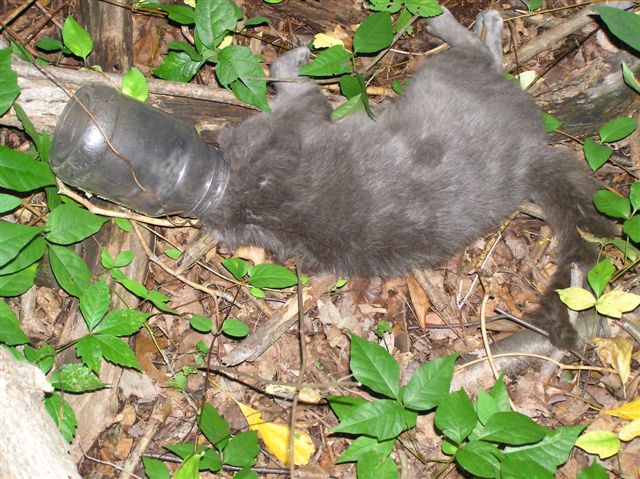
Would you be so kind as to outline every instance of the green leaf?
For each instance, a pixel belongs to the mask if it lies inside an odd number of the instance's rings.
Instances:
[[[543,6],[543,0],[523,0],[529,11],[532,12],[539,9]]]
[[[363,455],[373,451],[379,456],[388,456],[393,449],[395,441],[396,440],[392,439],[380,442],[374,438],[364,436],[360,436],[354,440],[351,444],[336,461],[336,464],[358,461]]]
[[[242,338],[247,336],[249,332],[249,329],[245,323],[236,319],[232,318],[228,318],[223,322],[222,327],[222,332],[228,336],[235,338]]]
[[[8,148],[4,146],[0,146],[0,186],[7,189],[22,192],[26,192],[46,186],[55,185],[55,178],[48,165],[42,162],[34,160],[25,154]]]
[[[34,285],[37,269],[37,264],[34,264],[16,273],[0,276],[0,296],[17,296],[22,294]]]
[[[164,251],[164,254],[170,258],[174,260],[176,260],[181,256],[182,252],[178,249],[172,248],[173,249],[168,249]]]
[[[297,284],[297,277],[294,273],[280,265],[272,264],[258,264],[250,271],[249,278],[249,284],[255,287],[263,289],[264,288],[278,289],[290,287]]]
[[[600,128],[599,135],[602,141],[606,143],[618,141],[624,138],[632,133],[636,130],[637,126],[635,119],[628,117],[619,117],[608,122]]]
[[[609,282],[617,270],[608,256],[606,258],[590,269],[587,276],[589,284],[595,293],[596,297],[599,298],[604,291]]]
[[[109,218],[104,217],[100,217],[84,209],[72,204],[64,204],[49,213],[46,224],[45,237],[50,242],[66,245],[78,242],[96,233]]]
[[[252,27],[264,24],[270,24],[271,22],[267,17],[261,16],[258,16],[247,19],[244,25],[246,29],[247,28]]]
[[[12,210],[16,208],[22,204],[22,200],[19,198],[12,195],[6,194],[4,193],[0,193],[0,213],[5,213]]]
[[[119,283],[129,291],[135,295],[141,298],[145,299],[148,297],[149,293],[145,286],[138,282],[130,279],[125,276],[120,270],[115,269],[111,271],[112,278]]]
[[[222,467],[223,463],[219,453],[213,449],[207,446],[204,451],[204,455],[200,462],[200,471],[208,470],[214,473],[219,471]],[[237,477],[237,475],[233,477]]]
[[[391,46],[393,39],[393,28],[389,12],[379,12],[370,15],[362,22],[355,32],[353,40],[354,53],[375,53]]]
[[[471,400],[465,391],[461,389],[452,393],[446,398],[442,400],[436,410],[435,419],[436,426],[449,438],[457,444],[461,444],[474,428],[478,422],[478,417],[474,408]]]
[[[126,342],[114,336],[107,334],[93,334],[92,336],[98,345],[103,358],[115,364],[140,370],[140,366],[137,361],[133,352]]]
[[[623,232],[633,241],[640,244],[640,214],[637,214],[630,219],[625,221],[623,225]]]
[[[80,309],[88,328],[91,332],[102,319],[109,309],[110,305],[110,292],[104,280],[101,280],[86,288],[80,297]]]
[[[19,321],[11,309],[5,301],[0,300],[0,343],[3,343],[9,346],[15,346],[29,343],[29,338],[21,329]]]
[[[557,119],[551,115],[545,112],[542,112],[543,125],[546,131],[550,133],[556,130],[561,126],[561,122]]]
[[[628,85],[638,93],[640,94],[640,82],[633,72],[628,66],[625,62],[622,62],[622,68],[624,81]]]
[[[533,461],[516,459],[510,456],[506,456],[503,460],[500,475],[501,479],[553,479],[556,477],[555,473],[550,473],[542,466]]]
[[[230,437],[230,430],[227,421],[219,414],[215,408],[208,403],[205,403],[198,419],[198,425],[200,429],[209,442],[219,450],[225,449]]]
[[[248,274],[249,268],[249,264],[244,260],[240,258],[229,258],[221,260],[221,263],[238,281],[242,281],[244,277]]]
[[[105,388],[107,386],[100,381],[92,371],[84,365],[75,363],[77,364],[67,364],[60,370],[54,372],[49,381],[53,387],[64,392],[79,393],[94,391]]]
[[[207,317],[201,315],[193,314],[191,318],[189,323],[192,328],[201,333],[208,333],[212,331],[213,327],[213,323],[211,319]]]
[[[188,54],[181,52],[170,51],[159,66],[151,73],[155,76],[165,80],[186,83],[190,81],[196,74],[204,62],[204,60],[194,61],[190,58]]]
[[[609,147],[596,142],[592,138],[588,137],[584,139],[583,150],[586,160],[593,171],[598,170],[612,155],[613,151]]]
[[[398,476],[398,470],[395,461],[387,455],[381,455],[374,451],[365,454],[358,460],[356,469],[358,479],[396,479]]]
[[[91,52],[93,48],[93,43],[91,37],[87,31],[70,16],[68,16],[63,24],[62,35],[64,46],[68,48],[73,54],[85,59]]]
[[[640,52],[640,21],[640,17],[633,12],[629,12],[616,8],[599,5],[592,8],[598,12],[612,34],[631,47]]]
[[[299,68],[299,73],[303,75],[312,76],[333,76],[352,72],[352,67],[351,63],[352,55],[341,45],[336,45],[320,52],[312,62]]]
[[[39,135],[23,108],[18,104],[14,104],[14,109],[18,118],[23,126],[24,130],[33,142],[36,149],[42,158],[46,160],[48,156],[48,147],[43,144],[50,143],[49,135]],[[49,138],[48,142],[45,138]]]
[[[354,410],[366,402],[367,401],[359,397],[349,396],[328,396],[327,400],[330,406],[340,421],[343,421]]]
[[[195,22],[197,35],[204,46],[213,51],[220,43],[228,31],[233,31],[236,26],[237,20],[235,11],[231,2],[227,0],[200,0],[196,3],[195,12]]]
[[[585,433],[576,440],[575,445],[576,446],[591,454],[597,454],[602,459],[610,457],[616,454],[620,451],[620,440],[614,432],[601,430],[596,430]]]
[[[253,104],[265,111],[271,111],[266,100],[266,77],[262,68],[259,59],[247,47],[235,45],[230,45],[219,51],[218,58],[218,63],[216,67],[216,75],[221,84],[226,88],[231,87],[237,97],[243,101]]]
[[[511,411],[511,404],[509,396],[504,383],[503,374],[501,375],[489,392],[490,396],[496,400],[496,403],[500,411]]]
[[[577,479],[608,479],[609,477],[606,469],[594,460],[591,466],[582,469],[577,475]]]
[[[53,52],[57,51],[62,50],[64,46],[61,41],[55,38],[46,37],[41,39],[36,42],[36,47],[44,51],[49,52]]]
[[[256,472],[249,468],[244,468],[239,471],[233,476],[233,479],[258,479],[258,476]],[[264,0],[268,3],[279,3],[284,0]]]
[[[152,313],[145,313],[137,310],[129,309],[120,309],[111,312],[97,327],[94,332],[105,335],[120,336],[128,336],[137,332],[142,326],[148,318],[152,316]]]
[[[133,67],[123,76],[122,83],[122,92],[126,95],[144,103],[148,97],[148,87],[146,79],[142,73],[137,68]]]
[[[350,335],[351,347],[350,367],[356,380],[375,392],[394,399],[399,397],[400,376],[400,372],[398,364],[394,358],[383,348],[377,344],[365,340],[353,334]]]
[[[103,247],[101,251],[101,263],[104,268],[108,270],[114,268],[115,266],[115,260],[107,249]]]
[[[594,204],[599,211],[609,216],[616,218],[629,218],[630,214],[630,204],[629,200],[608,190],[599,190],[594,196]]]
[[[10,48],[13,54],[15,54],[19,58],[29,63],[34,63],[34,59],[25,47],[13,41],[10,41]],[[4,71],[4,68],[0,68],[0,71]],[[0,88],[0,92],[2,92],[2,88]],[[46,66],[47,65],[45,61]]]
[[[120,218],[115,218],[114,221],[117,226],[123,231],[127,232],[131,231],[132,227],[131,224],[128,219]]]
[[[142,458],[144,471],[148,479],[170,479],[170,470],[162,461],[155,459],[143,456]]]
[[[171,479],[199,479],[199,474],[198,474],[200,462],[202,456],[199,454],[193,454],[185,459],[183,463],[177,468]]]
[[[640,181],[635,181],[630,188],[629,195],[629,199],[633,209],[633,213],[640,210]]]
[[[406,0],[406,7],[409,12],[415,15],[418,15],[422,17],[431,17],[439,15],[443,12],[442,7],[438,4],[437,0]]]
[[[527,459],[535,462],[541,465],[550,473],[555,473],[557,467],[566,462],[578,436],[584,429],[586,425],[566,427],[561,427],[549,432],[542,440],[534,444],[522,446],[505,448],[505,453],[509,456],[522,460]]]
[[[480,423],[484,426],[492,415],[500,411],[497,402],[491,395],[484,391],[479,391],[477,395],[476,404],[476,408],[478,416]]]
[[[76,344],[76,354],[91,370],[99,375],[102,356],[101,343],[93,335],[88,335],[81,338]]]
[[[149,301],[158,309],[163,312],[172,314],[176,314],[175,310],[165,304],[171,299],[162,293],[158,291],[151,291],[145,299]]]
[[[68,293],[73,296],[80,297],[84,291],[89,287],[91,275],[89,270],[83,259],[69,248],[53,245],[49,245],[49,258],[52,270],[56,279],[62,288]]]
[[[404,84],[396,79],[394,79],[391,84],[392,88],[395,93],[399,95],[403,95],[405,93],[406,87]]]
[[[258,444],[258,435],[257,431],[245,431],[232,438],[224,449],[224,463],[228,465],[239,467],[248,467],[254,465],[256,457],[260,451],[260,447]]]
[[[130,264],[133,259],[134,256],[132,251],[128,250],[119,253],[116,258],[114,264],[115,267],[120,268],[124,267]]]
[[[44,399],[44,405],[47,411],[53,420],[64,439],[70,444],[73,440],[75,436],[77,427],[77,421],[74,413],[67,401],[62,398],[59,394],[54,394]]]
[[[14,102],[20,92],[20,89],[17,83],[17,73],[12,69],[11,58],[12,48],[6,48],[4,49],[0,49],[0,116],[7,112]]]
[[[191,25],[195,23],[195,14],[194,9],[188,6],[182,5],[170,5],[162,4],[161,9],[168,13],[168,19],[182,25]]]
[[[334,121],[338,121],[347,116],[365,110],[364,105],[361,94],[357,94],[357,95],[350,98],[344,103],[334,110],[331,114],[331,119]]]
[[[37,234],[44,229],[41,227],[36,227],[2,221],[0,221],[0,266],[3,266],[15,258],[26,245],[30,243]]]
[[[377,11],[385,11],[391,13],[397,13],[401,9],[403,2],[402,0],[371,0],[369,7],[370,10]]]
[[[396,437],[403,431],[409,428],[410,426],[407,416],[408,411],[404,410],[398,402],[393,400],[378,400],[371,402],[366,402],[356,408],[336,426],[332,430],[333,433],[341,432],[351,434],[361,434],[375,437],[380,441],[388,440]]]
[[[456,360],[459,354],[452,354],[445,357],[427,362],[421,365],[414,374],[409,382],[403,387],[402,394],[402,402],[406,408],[418,411],[422,411],[430,409],[439,405],[442,400],[448,397]]]
[[[28,361],[38,366],[45,374],[49,372],[53,366],[55,359],[55,355],[56,355],[54,347],[48,344],[43,344],[41,348],[36,348],[26,345],[23,351]],[[2,329],[0,326],[0,332]]]
[[[499,477],[501,452],[495,445],[481,441],[473,441],[457,449],[455,456],[456,462],[463,468],[475,476],[483,478],[490,478]]]
[[[497,442],[509,445],[517,445],[530,444],[539,441],[544,438],[548,431],[546,428],[537,424],[529,417],[517,412],[498,412],[490,417],[485,426],[484,431],[480,434],[480,438],[486,441]]]

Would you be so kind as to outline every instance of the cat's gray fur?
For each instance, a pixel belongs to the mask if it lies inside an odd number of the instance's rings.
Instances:
[[[518,87],[502,79],[501,18],[495,10],[479,15],[477,31],[486,31],[485,43],[462,27],[447,12],[428,21],[428,31],[450,43],[451,49],[426,61],[424,66],[414,75],[405,95],[390,104],[372,120],[364,113],[332,123],[330,105],[313,82],[279,83],[272,113],[262,113],[221,134],[219,147],[230,164],[230,182],[218,208],[204,219],[213,234],[230,245],[253,244],[267,248],[283,259],[300,254],[306,267],[362,276],[396,276],[418,267],[434,266],[497,227],[527,199],[540,205],[559,242],[558,269],[543,300],[544,306],[532,315],[538,325],[550,332],[552,342],[563,347],[573,346],[577,335],[553,289],[568,286],[571,262],[589,265],[597,252],[580,238],[576,226],[598,234],[609,233],[608,223],[593,210],[591,198],[597,187],[571,158],[565,158],[548,145],[539,110]],[[309,51],[305,48],[293,50],[273,63],[271,77],[296,77],[298,66],[308,61]]]

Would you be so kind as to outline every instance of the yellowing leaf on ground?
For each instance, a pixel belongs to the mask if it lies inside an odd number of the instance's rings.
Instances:
[[[562,302],[566,304],[571,310],[580,311],[590,308],[596,304],[596,299],[590,292],[582,288],[566,288],[556,290]]]
[[[314,36],[313,45],[316,49],[327,48],[337,45],[345,46],[344,45],[343,41],[328,34],[323,33],[319,33]]]
[[[289,449],[290,427],[285,424],[269,422],[263,420],[260,413],[252,408],[241,403],[237,402],[246,419],[250,429],[257,431],[269,452],[278,458],[285,466],[289,464]],[[302,432],[296,431],[294,437],[294,463],[297,465],[307,465],[316,448],[308,434]]]
[[[184,0],[184,2],[185,4],[194,8],[195,8],[196,0]]]
[[[607,293],[600,297],[596,304],[596,308],[598,312],[604,315],[620,319],[623,313],[632,311],[640,305],[640,295],[629,293],[628,293],[618,289]]]
[[[301,401],[308,403],[317,404],[323,399],[317,389],[313,388],[304,387],[301,388],[298,396]],[[296,388],[292,386],[280,385],[267,385],[266,392],[272,395],[282,395],[290,397],[294,395]]]
[[[630,422],[624,425],[620,430],[618,434],[619,438],[623,441],[627,442],[632,440],[640,436],[640,418]]]
[[[630,420],[640,419],[640,398],[639,398],[631,402],[627,403],[620,407],[612,410],[604,410],[603,412],[612,416],[618,417],[623,419]]]
[[[536,79],[537,75],[535,71],[525,71],[515,76],[519,80],[520,88],[525,91]]]
[[[601,459],[605,459],[618,453],[620,449],[620,441],[614,433],[609,431],[592,431],[584,434],[578,438],[575,444],[578,447],[591,454],[597,454]]]
[[[630,366],[633,343],[629,338],[616,338],[612,339],[598,338],[594,338],[593,341],[596,347],[596,352],[602,361],[611,365],[619,375],[624,386],[630,376]]]
[[[218,47],[218,49],[222,49],[232,44],[233,38],[231,35],[226,35],[221,42]]]

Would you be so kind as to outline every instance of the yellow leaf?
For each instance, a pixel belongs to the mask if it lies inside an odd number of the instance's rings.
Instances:
[[[519,80],[520,88],[525,91],[536,79],[537,75],[535,71],[526,71],[514,76]]]
[[[323,399],[317,389],[313,388],[304,387],[300,389],[299,395],[299,399],[306,403],[317,404]],[[282,395],[290,397],[294,395],[296,389],[294,386],[278,385],[268,385],[265,389],[268,394],[275,395]]]
[[[264,443],[267,450],[282,462],[285,466],[289,464],[289,449],[290,427],[285,424],[269,422],[262,420],[261,414],[252,408],[241,403],[237,403],[244,415],[251,430],[256,430]],[[315,447],[309,435],[300,431],[296,431],[294,437],[294,463],[297,465],[306,465],[315,451]]]
[[[639,398],[631,402],[627,403],[620,407],[612,410],[604,410],[603,412],[612,416],[615,416],[623,419],[630,420],[640,419],[640,398]]]
[[[582,288],[568,288],[564,289],[560,289],[556,290],[562,302],[566,304],[571,309],[577,311],[581,311],[589,308],[595,305],[596,301],[593,295],[588,291]]]
[[[319,33],[314,36],[313,45],[316,49],[327,48],[337,45],[344,45],[343,41],[328,34],[323,33]]]
[[[593,431],[584,434],[578,438],[575,444],[578,447],[591,454],[597,454],[602,459],[610,457],[618,453],[620,449],[620,441],[614,433],[607,431]]]
[[[191,8],[195,8],[196,0],[184,0],[184,3],[187,5],[193,7]]]
[[[632,440],[636,438],[636,437],[640,437],[640,419],[637,419],[624,425],[620,430],[618,435],[621,440],[627,442]]]
[[[233,38],[231,35],[226,35],[221,42],[218,47],[218,49],[222,49],[230,45],[231,45]]]
[[[600,314],[620,319],[623,313],[632,311],[640,305],[640,295],[629,293],[616,289],[601,296],[596,303],[596,309]]]
[[[619,375],[624,386],[630,376],[630,366],[633,343],[630,339],[626,338],[615,339],[596,338],[592,339],[596,347],[596,351],[601,360],[611,365]]]

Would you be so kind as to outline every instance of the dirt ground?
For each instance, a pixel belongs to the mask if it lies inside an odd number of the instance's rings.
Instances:
[[[147,324],[130,342],[143,369],[141,373],[115,371],[108,381],[113,387],[78,403],[78,422],[83,440],[73,447],[82,477],[101,478],[118,477],[124,460],[140,452],[177,466],[177,460],[162,445],[193,441],[196,434],[196,408],[206,400],[229,422],[233,433],[246,430],[247,424],[235,401],[251,406],[269,421],[289,423],[292,403],[269,393],[269,384],[297,382],[301,371],[300,339],[297,322],[258,357],[226,368],[229,356],[247,341],[199,333],[188,325],[193,313],[213,318],[219,323],[228,316],[243,320],[252,331],[276,317],[286,301],[296,297],[296,288],[267,292],[266,300],[255,298],[220,266],[220,261],[235,254],[220,244],[180,277],[173,275],[174,263],[162,253],[169,248],[188,249],[200,232],[195,228],[149,228],[150,247],[170,269],[169,273],[151,260],[139,274],[146,287],[168,295],[177,314],[163,314],[144,302],[139,309],[155,313]],[[484,309],[491,342],[522,329],[495,310],[520,317],[536,306],[555,267],[555,246],[549,226],[533,215],[522,212],[507,220],[502,229],[472,244],[438,268],[425,272],[429,287],[411,275],[394,279],[352,278],[341,288],[317,297],[304,316],[307,361],[304,383],[321,383],[320,395],[347,394],[370,398],[367,390],[337,387],[338,380],[350,379],[348,331],[378,342],[396,357],[405,376],[422,363],[457,351],[463,355],[483,349],[480,328],[481,305],[486,293],[489,297]],[[616,372],[560,370],[542,374],[539,365],[506,379],[515,408],[548,427],[593,423],[590,428],[616,432],[624,422],[598,412],[637,398],[639,389],[637,343],[625,392]],[[581,156],[581,145],[572,138],[595,134],[604,119],[635,112],[628,104],[578,125],[566,106],[580,94],[589,102],[591,76],[596,77],[601,62],[616,55],[619,50],[593,22],[516,67],[515,71],[533,71],[545,77],[529,89],[540,105],[568,119],[567,134],[550,137],[550,141]],[[317,32],[349,36],[368,13],[366,2],[359,0],[289,0],[273,5],[257,0],[236,1],[248,17],[262,15],[273,21],[234,39],[263,56],[267,66],[286,48],[309,42]],[[506,19],[505,58],[519,61],[513,53],[577,12],[564,1],[545,1],[543,14],[526,17],[526,7],[517,0],[496,4],[455,0],[445,4],[465,26],[471,25],[479,9],[498,8]],[[310,435],[317,449],[309,464],[300,468],[300,477],[355,478],[355,465],[334,463],[350,441],[329,431],[338,421],[324,400],[298,404],[296,411],[296,427]],[[30,304],[31,316],[21,318],[23,328],[35,343],[58,344],[66,334],[77,301],[56,287],[41,286],[9,302],[17,311]],[[433,413],[420,417],[416,429],[404,435],[394,454],[405,478],[463,477],[455,468],[442,466],[441,437],[434,432]],[[393,96],[391,81],[405,80],[440,42],[427,34],[424,23],[417,21],[412,35],[401,38],[377,66],[370,85],[372,102],[383,102]],[[162,17],[133,13],[133,63],[147,76],[160,62],[170,39],[183,39],[179,28]],[[75,14],[79,1],[41,1],[26,7],[10,25],[13,32],[32,43],[45,36],[59,36],[59,26],[68,13]],[[624,193],[640,172],[637,135],[615,145],[617,162],[608,164],[595,175],[613,190]],[[640,466],[640,439],[623,444],[621,454],[603,462],[613,477],[635,477]],[[266,452],[258,456],[259,477],[274,478],[288,474],[281,464]],[[576,448],[558,477],[574,478],[593,458]],[[209,372],[194,368],[197,342],[212,343]],[[20,131],[4,128],[2,143],[17,148],[27,140]],[[271,261],[270,253],[253,248],[238,253],[256,263]],[[22,0],[3,0],[0,19],[21,8]],[[205,67],[193,81],[204,85],[216,83],[210,67]],[[638,265],[619,280],[620,287],[637,285]],[[188,371],[183,391],[172,387],[176,373]],[[607,367],[590,347],[583,353],[594,365]],[[390,325],[388,332],[376,337],[376,326],[383,321]],[[613,338],[625,336],[615,321],[610,321]],[[620,251],[607,250],[619,267],[623,259]],[[580,364],[578,357],[566,356],[565,363]],[[303,271],[312,281],[319,276],[313,271]],[[104,246],[111,242],[108,236],[97,240]],[[134,474],[144,477],[140,461]],[[136,449],[141,440],[148,443],[141,452]],[[231,477],[233,471],[222,471],[219,477]],[[331,95],[337,94],[334,85],[327,86]],[[208,292],[224,293],[226,299]],[[193,284],[209,288],[200,291]]]

